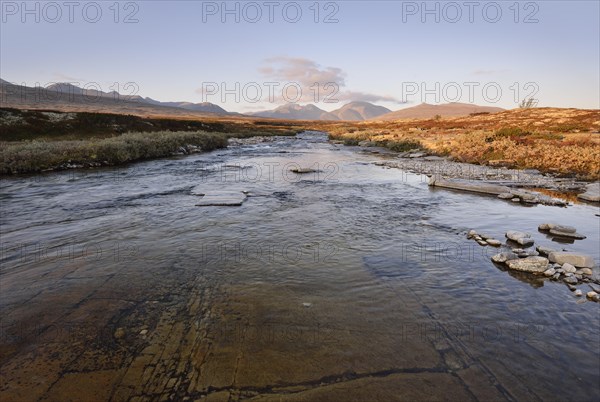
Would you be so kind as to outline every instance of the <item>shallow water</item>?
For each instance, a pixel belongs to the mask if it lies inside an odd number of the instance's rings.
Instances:
[[[490,197],[429,188],[424,177],[373,165],[383,156],[361,153],[356,148],[331,145],[320,133],[306,133],[297,137],[178,158],[144,162],[122,168],[68,172],[2,180],[2,263],[0,279],[2,399],[10,400],[136,400],[160,400],[208,397],[218,400],[256,399],[291,400],[597,400],[600,396],[600,310],[598,304],[575,298],[565,285],[507,271],[489,262],[498,249],[481,247],[464,236],[471,228],[502,238],[507,229],[532,232],[537,244],[589,253],[600,262],[600,225],[597,207],[581,204],[565,208],[515,205]],[[197,207],[192,188],[206,193],[217,190],[249,191],[249,197],[241,207]],[[588,239],[562,245],[536,230],[539,224],[547,221],[576,226]],[[288,170],[296,166],[317,168],[320,172],[298,175]]]

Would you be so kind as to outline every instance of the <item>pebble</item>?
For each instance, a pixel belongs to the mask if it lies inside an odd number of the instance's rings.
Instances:
[[[492,246],[497,247],[501,246],[502,243],[499,240],[491,238],[486,240],[487,243]]]
[[[596,299],[598,295],[599,294],[594,291],[591,291],[586,293],[587,298],[590,299],[594,300],[595,297]]]
[[[139,334],[142,335],[142,336],[147,334],[148,332],[148,330],[146,329],[142,329],[144,330],[141,330]]]
[[[578,289],[574,291],[574,295],[577,297],[581,297],[583,293],[582,292],[580,289]]]
[[[555,251],[554,249],[547,247],[541,246],[537,246],[536,249],[541,255],[548,256],[551,252]]]
[[[477,240],[477,243],[482,246],[486,246],[488,243],[486,241],[482,240]]]
[[[310,308],[312,305],[312,303],[308,302],[304,302],[302,303],[303,307],[308,308]]]
[[[474,237],[477,236],[477,232],[474,230],[469,230],[469,232],[467,234],[467,238],[469,238],[469,239]]]
[[[573,276],[568,276],[563,279],[564,282],[568,284],[573,284],[573,285],[578,283],[578,279]]]
[[[117,328],[114,334],[115,339],[121,339],[121,338],[125,337],[125,331],[124,329],[120,327],[121,328]]]
[[[562,266],[563,271],[567,273],[574,273],[576,272],[576,268],[571,264],[567,263],[564,263]]]
[[[570,284],[567,284],[568,288],[572,291],[574,291],[578,289],[574,286]]]
[[[520,200],[519,198],[518,198],[512,198],[511,201],[516,203],[521,201]]]
[[[546,277],[550,277],[552,276],[557,272],[553,269],[555,268],[550,268],[545,271],[544,270],[544,274]]]
[[[587,275],[591,276],[593,273],[592,269],[588,268],[583,268],[582,267],[581,272],[583,275]]]
[[[518,257],[515,253],[509,252],[502,252],[491,257],[491,261],[498,263],[504,263],[507,261],[517,259]]]

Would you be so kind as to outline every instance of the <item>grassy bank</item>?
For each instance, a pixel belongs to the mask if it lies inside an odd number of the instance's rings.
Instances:
[[[183,148],[190,149],[190,145],[204,151],[226,147],[228,135],[220,133],[192,132],[157,132],[155,133],[129,133],[116,137],[100,139],[61,141],[35,141],[3,143],[0,152],[0,173],[8,174],[38,172],[49,169],[62,169],[65,165],[87,167],[116,165],[134,161],[169,156]]]
[[[136,116],[96,113],[65,113],[53,111],[30,111],[0,108],[0,174],[4,175],[36,172],[79,167],[93,167],[117,165],[135,161],[170,156],[176,153],[187,153],[213,150],[226,147],[228,138],[243,138],[255,136],[294,135],[304,128],[289,122],[219,120],[215,121],[144,118]]]
[[[396,151],[423,148],[437,155],[449,156],[458,161],[477,164],[503,166],[522,169],[531,168],[564,175],[575,175],[582,179],[591,180],[598,180],[600,176],[600,112],[574,109],[541,109],[517,110],[487,115],[442,119],[413,120],[389,122],[364,122],[353,124],[345,123],[331,124],[323,129],[328,130],[331,139],[343,141],[345,145],[355,145],[362,141],[369,141]]]

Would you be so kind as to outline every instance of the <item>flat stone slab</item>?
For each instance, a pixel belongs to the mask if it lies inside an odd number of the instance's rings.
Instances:
[[[242,192],[230,191],[212,191],[205,193],[200,192],[202,191],[196,191],[192,190],[192,194],[202,196],[200,200],[195,206],[241,206],[246,199],[247,199],[247,195]]]
[[[568,263],[578,268],[593,268],[595,264],[593,257],[584,254],[565,252],[556,252],[551,252],[548,256],[550,262],[561,264]]]
[[[509,260],[505,262],[509,269],[525,272],[536,273],[541,273],[545,272],[548,268],[548,259],[542,257],[534,256],[521,259],[513,260]]]
[[[600,202],[600,182],[595,182],[597,183],[592,183],[587,185],[586,191],[583,193],[578,195],[578,198],[586,201],[595,202]]]
[[[453,189],[484,194],[497,195],[505,193],[510,193],[511,191],[509,187],[485,183],[479,183],[472,181],[463,181],[442,179],[433,175],[429,181],[429,186]]]

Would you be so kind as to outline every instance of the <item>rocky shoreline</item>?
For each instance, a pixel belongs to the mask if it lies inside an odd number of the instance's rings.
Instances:
[[[584,292],[575,285],[587,284],[590,290],[585,293],[589,301],[600,302],[600,288],[593,285],[600,285],[600,279],[594,258],[586,254],[577,253],[540,246],[533,248],[535,242],[531,234],[518,231],[510,230],[505,233],[506,244],[488,235],[471,229],[467,234],[467,238],[475,241],[481,246],[490,246],[502,248],[500,252],[491,257],[491,261],[510,270],[523,272],[533,275],[543,276],[552,281],[564,283],[573,293],[577,297],[583,296]],[[541,232],[560,239],[582,240],[587,237],[577,232],[576,228],[552,223],[543,223],[537,228]]]
[[[454,161],[448,158],[433,155],[421,150],[414,150],[397,154],[385,149],[379,150],[374,148],[368,152],[381,154],[385,156],[394,156],[393,160],[383,160],[374,162],[375,165],[390,168],[395,168],[414,173],[428,176],[430,185],[463,191],[490,194],[509,201],[527,204],[539,204],[559,206],[568,206],[567,201],[542,194],[534,189],[543,189],[562,194],[578,194],[577,199],[594,203],[600,201],[600,183],[591,183],[579,180],[573,177],[565,177],[532,169],[523,170],[473,164]]]

